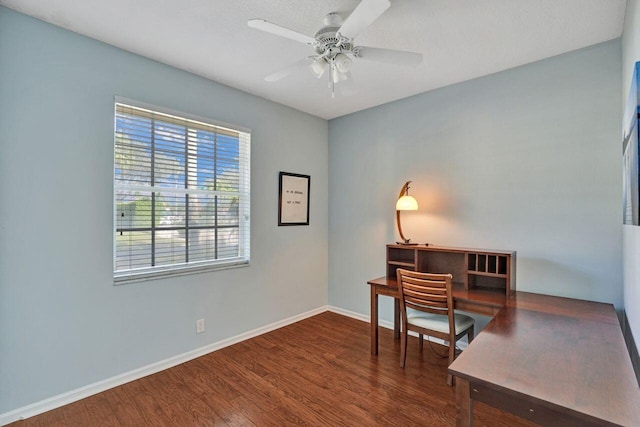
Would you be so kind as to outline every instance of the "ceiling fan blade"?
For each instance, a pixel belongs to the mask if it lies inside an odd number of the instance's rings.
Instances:
[[[352,39],[361,32],[381,15],[390,6],[390,2],[387,0],[362,0],[356,8],[345,21],[338,32],[345,38]]]
[[[359,46],[353,49],[354,56],[360,59],[406,66],[417,66],[423,61],[423,55],[419,53],[403,51],[388,49]]]
[[[248,21],[248,26],[254,28],[277,35],[283,37],[303,43],[310,45],[314,45],[316,42],[315,38],[311,37],[287,28],[274,24],[262,19],[253,19]]]
[[[309,58],[304,58],[271,74],[265,77],[264,80],[268,82],[275,82],[301,69],[305,68],[313,61]]]

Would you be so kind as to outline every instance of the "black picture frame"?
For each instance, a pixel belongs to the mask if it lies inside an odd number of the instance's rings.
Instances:
[[[278,226],[288,226],[309,225],[310,199],[310,176],[306,175],[286,172],[279,172],[279,179],[278,218]]]

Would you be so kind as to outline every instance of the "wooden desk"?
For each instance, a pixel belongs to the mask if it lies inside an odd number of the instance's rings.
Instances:
[[[472,426],[472,401],[479,401],[547,426],[640,426],[640,393],[613,305],[521,292],[517,292],[487,326],[449,367],[449,372],[456,377],[456,396],[457,426]]]
[[[499,290],[492,290],[476,288],[472,289],[465,289],[463,284],[454,282],[453,291],[454,304],[456,309],[463,310],[483,315],[494,316],[505,305],[508,298],[504,292]],[[397,340],[400,336],[400,320],[399,299],[398,287],[396,278],[389,278],[384,276],[379,278],[371,280],[367,282],[370,286],[371,314],[371,354],[378,355],[378,295],[382,295],[389,296],[394,298],[394,336]]]

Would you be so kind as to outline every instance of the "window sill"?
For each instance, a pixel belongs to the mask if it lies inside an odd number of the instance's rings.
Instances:
[[[245,267],[249,266],[249,260],[237,260],[223,263],[178,267],[173,267],[161,270],[122,273],[118,274],[114,274],[113,283],[116,286],[145,281],[154,280],[187,275],[197,274],[227,269]]]

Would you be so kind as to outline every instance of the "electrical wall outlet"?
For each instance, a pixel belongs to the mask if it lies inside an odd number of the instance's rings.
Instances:
[[[196,333],[203,333],[205,330],[205,319],[198,319],[196,322]]]

